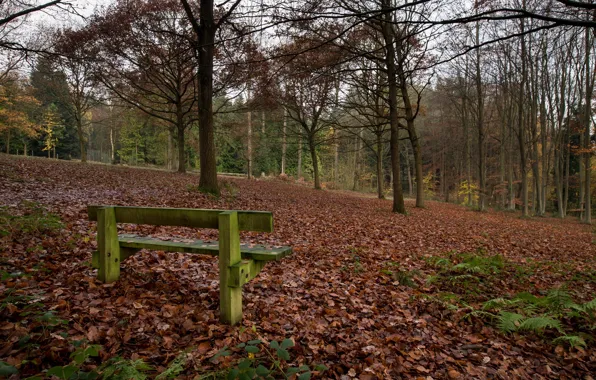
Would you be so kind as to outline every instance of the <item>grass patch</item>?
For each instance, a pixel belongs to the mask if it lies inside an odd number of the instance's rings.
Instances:
[[[395,262],[390,261],[386,263],[385,268],[381,270],[381,273],[386,275],[390,277],[393,281],[399,283],[399,285],[406,286],[412,288],[416,288],[417,286],[415,279],[420,273],[419,271],[415,270],[406,270],[400,269],[400,264]]]
[[[448,257],[430,257],[424,259],[428,265],[437,270],[436,274],[429,276],[426,281],[427,285],[435,286],[441,292],[446,292],[461,295],[466,302],[482,301],[488,299],[494,292],[500,274],[505,268],[507,263],[502,255],[489,255],[484,249],[480,248],[474,253],[459,253],[452,251],[447,254]]]
[[[42,206],[33,202],[23,202],[20,206],[20,212],[7,207],[0,207],[0,237],[5,236],[15,237],[20,234],[45,234],[57,231],[64,228],[59,216],[48,211]]]

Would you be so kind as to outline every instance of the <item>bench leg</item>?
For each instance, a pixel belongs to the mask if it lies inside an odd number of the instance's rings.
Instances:
[[[242,287],[229,287],[230,278],[232,274],[231,266],[241,261],[238,223],[237,212],[233,211],[219,213],[219,251],[220,307],[220,322],[233,325],[241,321],[242,317]]]
[[[126,247],[120,247],[120,261],[121,263],[125,261],[130,257],[137,253],[141,249]],[[99,251],[94,251],[93,250],[92,255],[91,267],[95,269],[99,269]]]
[[[98,276],[99,280],[105,283],[110,283],[118,280],[120,273],[120,261],[121,261],[116,222],[114,207],[106,207],[98,209],[98,217],[97,232],[99,256],[98,265],[99,263]]]

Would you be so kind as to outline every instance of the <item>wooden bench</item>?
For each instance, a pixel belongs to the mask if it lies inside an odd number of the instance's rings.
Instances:
[[[234,211],[199,209],[153,208],[141,207],[107,206],[88,206],[88,220],[97,222],[97,233],[98,251],[93,253],[92,266],[98,269],[98,279],[108,284],[119,279],[120,273],[120,263],[142,249],[205,254],[219,257],[220,301],[220,320],[224,323],[235,324],[242,319],[242,286],[255,277],[260,272],[267,262],[279,260],[292,252],[291,247],[273,247],[241,245],[239,239],[239,231],[273,232],[273,218],[271,212],[249,211]],[[143,224],[165,226],[178,226],[198,228],[213,228],[219,230],[219,242],[208,243],[199,240],[188,242],[177,242],[130,235],[118,235],[117,223]]]

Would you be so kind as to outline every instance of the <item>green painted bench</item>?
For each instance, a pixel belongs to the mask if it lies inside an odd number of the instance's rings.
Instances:
[[[260,272],[267,262],[279,260],[292,252],[291,247],[268,247],[260,245],[241,245],[239,239],[239,231],[273,232],[273,218],[271,212],[249,211],[236,211],[195,209],[157,208],[117,206],[88,206],[88,220],[97,222],[97,231],[98,251],[93,253],[92,266],[98,269],[98,279],[107,284],[116,281],[120,275],[120,263],[142,249],[192,253],[219,256],[220,302],[220,319],[223,323],[236,324],[242,319],[242,286],[254,278]],[[117,223],[143,224],[165,226],[178,226],[198,228],[213,228],[219,230],[219,242],[205,242],[198,240],[181,242],[161,240],[133,235],[118,235]]]

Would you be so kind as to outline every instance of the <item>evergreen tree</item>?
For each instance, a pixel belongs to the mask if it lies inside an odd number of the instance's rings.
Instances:
[[[80,150],[75,121],[69,112],[68,95],[68,87],[64,73],[57,70],[51,57],[40,56],[31,74],[30,80],[34,90],[34,96],[38,99],[41,104],[40,110],[46,110],[50,105],[54,105],[58,116],[62,122],[63,132],[60,142],[56,147],[56,152],[59,158],[67,158],[80,157]],[[45,155],[44,143],[38,141],[33,147],[34,155]],[[43,120],[43,113],[37,114],[37,120],[40,125]]]

